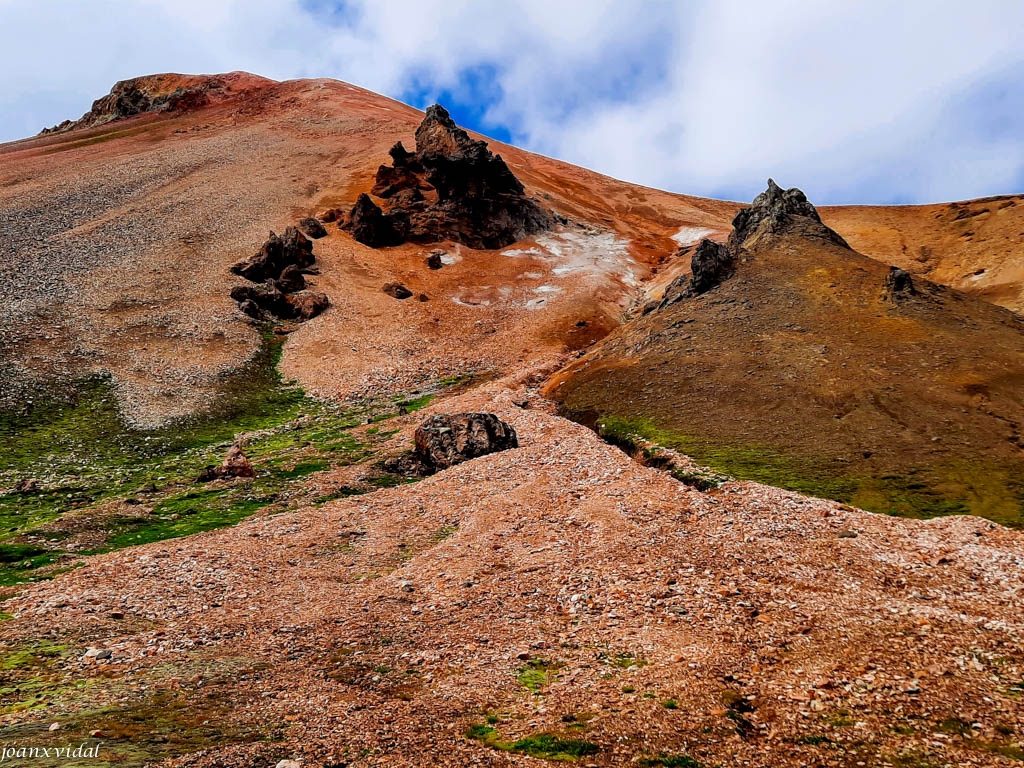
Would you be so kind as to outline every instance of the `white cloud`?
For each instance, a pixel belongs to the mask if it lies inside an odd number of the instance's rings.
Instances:
[[[867,0],[853,4],[787,0],[771,4],[716,0],[699,3],[559,0],[478,1],[430,0],[359,0],[331,13],[327,0],[100,0],[71,4],[54,0],[0,0],[0,138],[15,138],[82,112],[117,79],[158,71],[208,72],[247,69],[270,77],[333,76],[394,96],[458,90],[468,69],[479,68],[496,80],[485,120],[506,127],[519,144],[629,180],[695,194],[728,194],[748,199],[773,174],[781,183],[801,185],[816,201],[925,200],[1012,191],[1024,178],[1024,131],[991,129],[986,116],[996,108],[986,86],[999,81],[1020,99],[1019,70],[1024,67],[1024,4],[991,0],[972,3]],[[1020,119],[1004,106],[999,119]]]

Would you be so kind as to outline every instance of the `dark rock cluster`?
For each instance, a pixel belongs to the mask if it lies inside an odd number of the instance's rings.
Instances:
[[[756,197],[751,205],[739,210],[733,220],[733,228],[726,245],[705,238],[701,240],[691,258],[691,276],[681,275],[667,287],[659,308],[671,305],[684,298],[704,294],[734,274],[736,260],[750,238],[763,235],[775,235],[794,230],[802,235],[820,237],[844,248],[850,248],[840,235],[823,224],[817,211],[801,190],[794,188],[784,190],[769,178],[767,189]]]
[[[360,242],[374,248],[397,245],[405,242],[430,243],[451,239],[473,248],[492,249],[504,247],[527,236],[550,228],[554,221],[551,213],[525,194],[524,188],[500,156],[492,154],[484,141],[475,140],[455,124],[443,107],[436,105],[429,108],[415,135],[416,152],[408,152],[400,141],[389,152],[393,165],[380,167],[370,194],[361,194],[341,226]],[[370,195],[383,200],[383,207],[377,205]]]
[[[803,235],[819,236],[845,248],[850,248],[840,235],[823,224],[814,205],[809,202],[803,192],[797,188],[783,189],[769,178],[767,189],[756,197],[751,205],[740,210],[734,218],[732,232],[729,238],[729,245],[736,253],[750,237],[760,232],[772,234],[779,234],[795,225]]]
[[[257,254],[233,266],[230,270],[253,284],[237,286],[231,290],[231,296],[246,315],[261,320],[272,318],[295,320],[307,320],[320,314],[330,305],[326,295],[308,289],[305,278],[315,263],[312,243],[297,227],[288,227],[282,236],[272,232]],[[302,223],[309,229],[308,219]]]
[[[61,132],[75,128],[96,125],[148,112],[163,111],[188,111],[198,109],[210,103],[207,88],[202,86],[180,87],[169,93],[156,94],[151,96],[138,86],[139,78],[117,82],[108,94],[94,101],[90,110],[76,121],[66,120],[59,124],[41,131],[42,135]]]
[[[437,414],[424,421],[416,430],[414,436],[415,449],[412,453],[390,459],[385,464],[385,469],[405,475],[428,475],[466,461],[492,453],[518,447],[518,437],[513,427],[492,413],[460,413],[456,414]]]

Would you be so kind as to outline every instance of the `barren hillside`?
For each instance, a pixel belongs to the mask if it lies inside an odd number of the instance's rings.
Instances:
[[[797,207],[739,213],[751,230],[725,247],[741,205],[649,190],[459,131],[443,110],[420,111],[334,80],[275,82],[238,72],[220,77],[161,75],[119,83],[81,119],[0,148],[0,221],[11,245],[0,258],[0,435],[0,590],[0,735],[6,745],[101,744],[97,765],[300,767],[462,765],[701,766],[1000,766],[1024,759],[1024,629],[1020,617],[1024,537],[1019,531],[1023,349],[1018,205],[981,201],[947,206],[822,209],[784,193]],[[501,427],[503,443],[469,455],[453,436],[451,413]],[[439,465],[429,439],[463,460]],[[814,495],[730,478],[761,477]],[[852,495],[836,479],[865,479]]]

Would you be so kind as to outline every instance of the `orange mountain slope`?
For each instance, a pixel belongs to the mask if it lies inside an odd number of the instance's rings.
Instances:
[[[99,745],[98,764],[184,768],[579,765],[584,766],[1004,766],[1024,755],[1024,623],[1020,612],[1024,533],[963,511],[1019,525],[1022,344],[1016,222],[1024,206],[979,201],[953,206],[843,208],[776,210],[726,248],[740,205],[642,188],[493,141],[482,147],[436,118],[424,132],[455,151],[436,152],[416,135],[423,112],[333,79],[277,82],[235,72],[216,76],[159,75],[120,83],[79,121],[0,148],[0,226],[8,238],[0,275],[0,733],[5,746]],[[423,476],[410,461],[419,425],[452,414],[487,414],[504,421],[505,448]],[[537,234],[490,251],[430,238],[429,223],[450,212],[516,211],[522,194],[543,210]],[[402,245],[374,248],[357,241],[350,213],[362,193],[366,228],[386,224]],[[833,501],[721,475],[723,457],[734,477],[758,477]],[[288,302],[313,293],[328,299],[301,317]],[[902,514],[943,516],[925,520],[874,514],[834,499]],[[471,199],[445,207],[445,183]]]

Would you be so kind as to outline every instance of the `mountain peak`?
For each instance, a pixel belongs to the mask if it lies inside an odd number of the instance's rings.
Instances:
[[[757,195],[750,206],[741,209],[733,220],[733,232],[730,237],[730,245],[738,249],[754,234],[779,234],[797,223],[801,234],[824,237],[838,245],[849,248],[844,239],[835,232],[823,224],[816,208],[807,198],[803,191],[795,187],[784,189],[769,177],[766,190]]]

